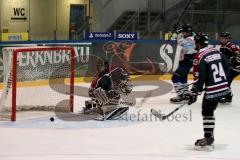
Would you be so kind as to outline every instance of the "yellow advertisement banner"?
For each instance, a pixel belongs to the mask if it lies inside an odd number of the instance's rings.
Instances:
[[[171,34],[173,33],[165,33],[164,39],[166,40],[176,40],[177,34],[175,33]],[[172,39],[170,39],[170,38],[171,38]]]
[[[21,33],[2,33],[2,41],[28,41],[29,39],[29,34],[25,32]]]

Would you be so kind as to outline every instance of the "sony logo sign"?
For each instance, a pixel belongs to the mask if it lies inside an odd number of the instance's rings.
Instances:
[[[117,39],[131,39],[132,40],[133,39],[137,39],[137,34],[135,33],[117,33]]]

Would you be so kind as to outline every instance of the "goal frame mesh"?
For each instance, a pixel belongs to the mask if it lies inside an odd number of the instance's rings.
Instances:
[[[16,115],[17,105],[16,107],[17,99],[17,79],[18,69],[17,65],[18,61],[17,62],[18,54],[18,53],[25,52],[44,51],[57,51],[59,50],[70,51],[70,91],[69,95],[71,96],[69,97],[70,105],[69,103],[70,108],[70,112],[73,112],[74,108],[74,77],[75,79],[74,69],[75,63],[74,65],[75,52],[73,47],[62,47],[50,46],[46,46],[48,47],[44,47],[22,48],[18,48],[13,50],[12,61],[12,75],[11,73],[12,79],[12,102],[11,121],[16,121]]]

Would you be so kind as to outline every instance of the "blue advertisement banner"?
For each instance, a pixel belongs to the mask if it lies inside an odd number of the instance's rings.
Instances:
[[[89,32],[88,34],[87,32],[86,39],[91,40],[109,40],[114,39],[114,33],[112,32]]]
[[[86,40],[136,40],[138,39],[138,35],[137,32],[90,32],[86,34]]]

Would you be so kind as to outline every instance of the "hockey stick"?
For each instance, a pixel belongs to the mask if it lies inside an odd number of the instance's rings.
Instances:
[[[178,107],[176,108],[168,114],[167,115],[159,113],[157,110],[153,109],[151,109],[151,113],[155,116],[159,118],[161,120],[165,120],[166,119],[176,112],[188,103],[188,100],[185,100],[183,104],[182,104]]]
[[[189,0],[183,11],[180,16],[178,21],[177,24],[181,24],[180,23],[185,13],[190,5],[192,1],[193,0]],[[171,40],[172,37],[175,31],[175,29],[168,38],[168,41]],[[167,43],[166,43],[163,49],[164,52],[167,46]]]

